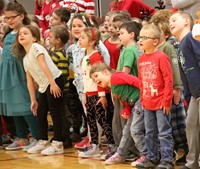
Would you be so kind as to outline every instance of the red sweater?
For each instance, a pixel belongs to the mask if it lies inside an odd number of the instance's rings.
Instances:
[[[138,62],[139,78],[141,81],[141,88],[140,93],[141,103],[144,108],[150,110],[157,110],[161,108],[162,107],[170,107],[171,105],[173,94],[173,79],[172,72],[168,56],[158,49],[157,51],[151,54],[143,54],[139,57]]]
[[[117,46],[120,44],[114,44],[109,42],[109,38],[107,38],[104,42],[105,45],[108,50],[108,51],[110,55],[110,67],[115,70],[116,70],[118,64],[118,60],[120,55],[120,48]]]
[[[140,0],[125,0],[118,2],[116,6],[115,5],[115,1],[111,2],[110,7],[110,11],[126,10],[127,11],[131,14],[131,17],[135,17],[139,18],[143,17],[141,15],[141,10],[143,9],[147,9],[149,10],[151,14],[155,13],[155,10],[151,7],[144,3]]]

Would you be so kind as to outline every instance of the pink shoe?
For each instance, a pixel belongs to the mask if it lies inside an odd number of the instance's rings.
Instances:
[[[125,158],[119,155],[120,154],[116,152],[116,153],[109,158],[105,161],[105,164],[109,165],[113,164],[117,164],[124,163],[125,162]]]
[[[142,155],[138,160],[132,162],[131,165],[131,166],[135,167],[136,165],[141,163],[146,160],[146,155]]]
[[[90,145],[90,142],[88,137],[87,136],[85,137],[84,138],[80,143],[75,144],[75,148],[77,148],[81,149],[87,147],[91,146]]]

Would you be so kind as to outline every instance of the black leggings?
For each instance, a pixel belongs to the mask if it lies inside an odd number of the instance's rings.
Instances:
[[[86,106],[87,116],[87,121],[89,126],[91,137],[91,143],[94,144],[98,144],[98,134],[97,121],[103,129],[104,132],[107,138],[108,142],[108,144],[114,144],[114,141],[112,133],[111,124],[110,125],[106,117],[104,108],[103,108],[102,104],[98,104],[97,106],[97,101],[98,101],[100,97],[96,96],[87,96],[87,102]]]

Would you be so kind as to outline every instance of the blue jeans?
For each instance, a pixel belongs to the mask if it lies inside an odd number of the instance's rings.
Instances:
[[[131,135],[135,143],[136,148],[139,150],[141,156],[142,155],[146,155],[147,153],[147,151],[145,143],[145,135],[144,118],[144,110],[143,112],[142,107],[140,101],[140,100],[136,102],[133,109],[132,108],[133,117],[130,130],[131,130]]]
[[[169,115],[164,115],[163,111],[162,109],[153,111],[145,109],[144,112],[144,118],[146,134],[145,137],[145,142],[147,150],[147,159],[155,161],[158,161],[160,156],[159,155],[159,151],[160,149],[161,157],[161,161],[169,162],[172,163],[173,161],[173,152],[174,146],[172,134],[172,128],[170,124],[169,117]]]

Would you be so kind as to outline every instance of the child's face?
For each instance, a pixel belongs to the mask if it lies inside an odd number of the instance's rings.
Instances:
[[[151,30],[143,29],[141,29],[139,37],[139,43],[140,49],[145,51],[147,53],[151,53],[153,50],[154,52],[154,50],[158,44],[159,40],[154,37],[153,38],[152,32]]]
[[[112,21],[110,21],[109,24],[108,31],[110,36],[118,36],[118,35],[117,26],[116,28]]]
[[[109,16],[105,16],[104,26],[106,30],[107,29],[108,31],[109,23]]]
[[[128,31],[124,28],[121,28],[119,32],[119,36],[120,44],[124,46],[128,46],[126,45],[131,41],[129,40],[133,39],[133,36],[127,32]]]
[[[36,41],[36,40],[35,36],[34,38],[31,32],[28,28],[23,27],[19,30],[18,37],[18,41],[22,46],[26,46]]]
[[[122,24],[122,22],[120,21],[115,21],[117,22],[113,22],[113,26],[115,27],[118,34],[119,34],[119,28]]]
[[[104,87],[108,87],[109,85],[109,79],[107,75],[106,77],[106,70],[103,71],[99,72],[96,72],[91,75],[91,77],[98,86]]]
[[[185,19],[177,13],[177,14],[172,15],[169,20],[169,25],[171,33],[176,36],[180,34],[185,27],[186,25],[186,19]]]
[[[105,25],[101,26],[100,25],[99,29],[101,36],[102,37],[106,36],[108,33],[104,26]]]
[[[4,20],[10,28],[15,30],[16,28],[18,29],[19,27],[20,25],[21,27],[24,16],[21,14],[19,14],[14,11],[5,11],[4,14]]]
[[[73,36],[77,39],[79,39],[83,31],[86,27],[83,21],[79,19],[75,18],[77,19],[73,19],[72,23],[72,27],[71,31],[72,35]]]
[[[56,34],[52,31],[50,31],[50,35],[49,42],[51,47],[54,47],[56,43],[57,38],[56,40],[55,35]]]
[[[79,39],[80,48],[87,48],[89,44],[89,38],[85,32],[83,31],[81,34],[81,35]]]
[[[49,26],[51,27],[52,26],[61,25],[62,24],[61,19],[60,17],[53,12],[49,22]]]

